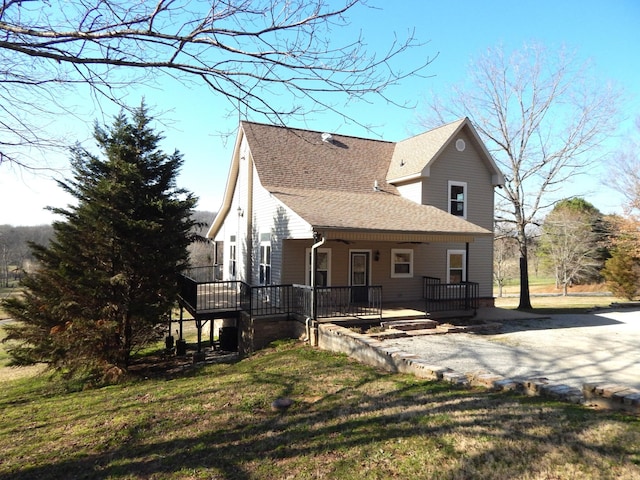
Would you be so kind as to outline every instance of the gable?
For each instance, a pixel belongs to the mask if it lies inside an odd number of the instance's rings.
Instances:
[[[474,148],[478,153],[478,157],[491,176],[492,186],[502,185],[504,181],[503,176],[467,117],[402,141],[396,144],[389,166],[386,178],[388,183],[395,184],[430,176],[431,167],[448,147],[460,140],[462,135],[469,140],[470,145],[465,145],[465,148]]]

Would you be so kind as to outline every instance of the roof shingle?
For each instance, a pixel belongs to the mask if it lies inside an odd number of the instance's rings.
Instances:
[[[303,130],[246,122],[242,122],[242,130],[246,136],[253,160],[262,185],[314,228],[420,233],[450,233],[476,236],[492,234],[487,230],[432,206],[418,204],[400,196],[395,186],[386,182],[393,177],[390,161],[397,157],[396,150],[411,163],[408,169],[418,170],[420,158],[423,164],[429,153],[435,155],[459,125],[459,121],[400,143],[359,138],[332,134],[332,141],[323,141],[322,132]],[[373,189],[377,181],[378,190]]]

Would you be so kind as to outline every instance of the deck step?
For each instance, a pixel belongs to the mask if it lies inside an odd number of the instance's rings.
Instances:
[[[392,329],[406,331],[414,330],[435,329],[438,324],[437,321],[425,319],[409,319],[403,320],[385,321],[381,322],[381,327],[385,330]]]

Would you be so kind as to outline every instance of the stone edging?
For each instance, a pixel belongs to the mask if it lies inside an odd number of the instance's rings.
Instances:
[[[493,374],[463,373],[457,372],[449,368],[431,364],[426,360],[416,355],[407,353],[396,347],[386,347],[383,341],[353,331],[335,324],[328,323],[318,325],[318,346],[323,349],[346,354],[360,362],[394,372],[411,374],[421,378],[444,381],[457,385],[470,387],[475,386],[487,388],[493,391],[513,391],[527,395],[549,397],[560,401],[608,409],[621,410],[634,414],[640,414],[640,391],[625,386],[584,384],[582,390],[568,385],[550,383],[546,378],[512,379]]]

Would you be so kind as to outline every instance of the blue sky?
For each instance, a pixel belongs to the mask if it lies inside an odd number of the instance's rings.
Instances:
[[[355,37],[361,29],[370,51],[385,51],[395,34],[402,39],[410,29],[424,45],[405,56],[407,67],[421,62],[428,57],[437,57],[424,73],[429,78],[413,78],[388,91],[388,95],[400,102],[413,100],[417,108],[401,109],[378,101],[371,103],[349,103],[348,114],[375,127],[373,134],[335,114],[316,114],[290,126],[360,136],[377,136],[388,140],[397,141],[421,131],[418,121],[422,100],[432,92],[440,94],[452,84],[463,80],[469,63],[488,48],[502,44],[505,49],[517,49],[527,42],[540,42],[551,48],[566,46],[576,50],[581,59],[592,61],[597,75],[605,81],[612,80],[625,90],[627,97],[623,108],[628,119],[612,139],[611,148],[617,146],[621,136],[631,130],[632,121],[640,112],[640,4],[637,0],[583,1],[568,0],[506,1],[489,0],[448,2],[423,0],[401,0],[394,2],[372,0],[368,3],[379,8],[355,10],[350,17],[350,28],[335,31],[336,39]],[[141,87],[130,93],[130,104],[138,104],[142,96],[163,122],[157,128],[165,134],[164,148],[167,153],[177,149],[184,155],[185,163],[178,181],[179,186],[195,193],[200,199],[197,209],[217,211],[222,198],[238,121],[238,114],[229,114],[228,103],[205,89],[168,82],[150,87]],[[50,222],[53,218],[44,206],[65,207],[70,200],[47,175],[34,175],[1,165],[0,170],[0,224],[29,225]],[[576,180],[566,187],[566,195],[582,195],[604,213],[618,211],[620,198],[600,183],[604,167]],[[107,117],[99,116],[89,97],[72,101],[87,105],[84,119],[61,119],[56,127],[71,132],[73,140],[90,139],[93,119],[108,124],[116,110],[108,105],[104,107]],[[49,158],[51,165],[63,168],[67,165],[67,158]]]

